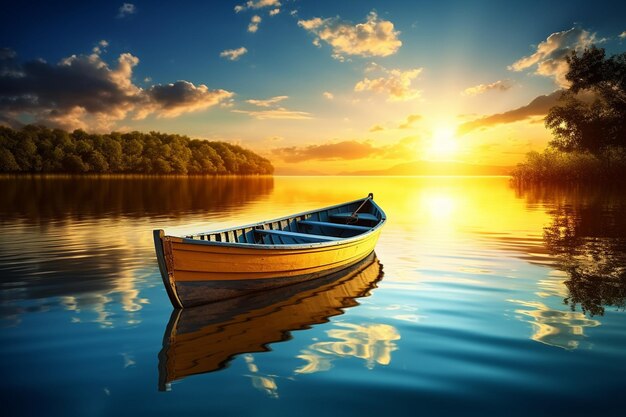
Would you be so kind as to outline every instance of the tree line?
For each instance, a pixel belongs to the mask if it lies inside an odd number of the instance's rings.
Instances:
[[[107,174],[111,173],[206,175],[268,175],[274,173],[270,161],[249,150],[236,145],[221,142],[192,139],[185,136],[155,132],[145,133],[140,132],[99,134],[91,134],[81,130],[71,132],[34,125],[28,125],[18,130],[0,126],[0,172],[11,173],[67,173],[71,174],[88,173]]]
[[[513,173],[513,178],[519,182],[546,181],[554,182],[573,181],[595,181],[599,180],[622,181],[626,178],[626,52],[606,58],[604,49],[591,46],[579,54],[572,52],[566,57],[569,68],[566,79],[572,84],[563,94],[558,105],[550,109],[545,119],[545,126],[553,132],[553,140],[549,142],[549,146],[543,153],[531,152],[525,163],[519,165]]]

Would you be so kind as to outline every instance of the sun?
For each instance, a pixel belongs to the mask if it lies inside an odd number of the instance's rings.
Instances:
[[[431,142],[428,154],[433,158],[439,159],[452,157],[457,151],[458,147],[457,141],[455,137],[455,131],[454,127],[444,126],[442,127],[438,127],[434,129],[431,138]]]

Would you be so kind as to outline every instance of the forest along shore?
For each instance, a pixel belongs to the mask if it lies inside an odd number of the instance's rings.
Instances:
[[[274,170],[270,161],[251,151],[230,143],[192,139],[180,135],[155,132],[146,133],[136,132],[125,133],[113,132],[107,134],[89,134],[82,130],[75,130],[70,133],[62,130],[33,125],[28,125],[18,130],[0,126],[0,173],[111,174],[167,174],[190,175],[272,175]]]

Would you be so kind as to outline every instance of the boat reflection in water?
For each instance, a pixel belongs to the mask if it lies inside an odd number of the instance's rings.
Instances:
[[[344,309],[358,305],[357,298],[369,296],[383,275],[382,266],[373,253],[362,261],[342,271],[314,280],[187,309],[174,309],[164,334],[163,347],[159,355],[159,391],[168,390],[171,382],[191,375],[205,373],[223,369],[236,354],[270,351],[268,344],[289,340],[291,331],[310,328],[311,325],[327,322],[329,317],[341,314]]]

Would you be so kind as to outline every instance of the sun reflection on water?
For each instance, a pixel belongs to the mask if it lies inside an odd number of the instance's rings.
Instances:
[[[429,215],[432,220],[438,222],[448,221],[454,212],[455,208],[455,201],[453,196],[444,194],[427,194],[423,197],[424,205]]]

